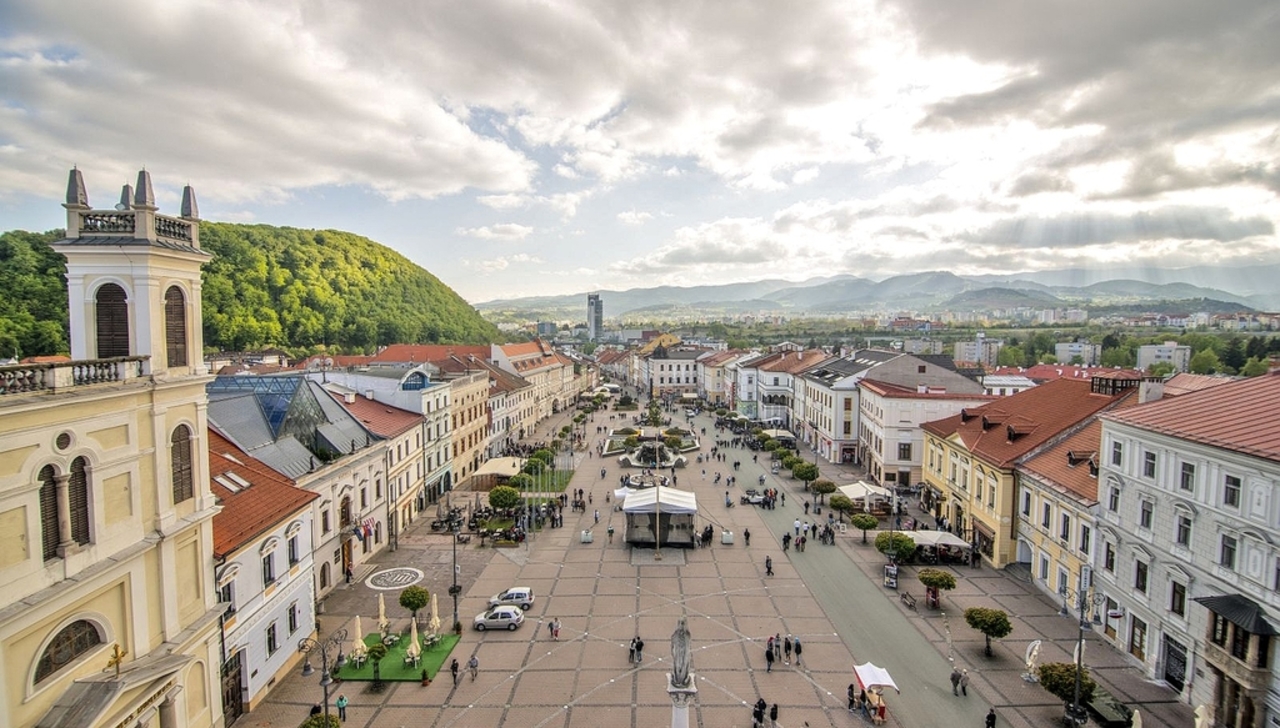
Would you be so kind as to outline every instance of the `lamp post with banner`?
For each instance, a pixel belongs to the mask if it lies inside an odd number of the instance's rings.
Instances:
[[[302,672],[305,677],[314,673],[309,656],[314,652],[319,652],[322,664],[322,676],[320,681],[323,691],[323,711],[326,726],[331,725],[329,707],[329,691],[333,681],[332,673],[334,668],[339,669],[345,664],[345,657],[342,652],[342,646],[348,638],[347,629],[339,629],[322,638],[304,638],[298,642],[298,650],[307,656]],[[331,652],[336,654],[331,664],[330,657]]]
[[[1068,600],[1073,600],[1078,610],[1077,639],[1074,658],[1075,666],[1075,679],[1072,703],[1066,706],[1065,720],[1068,724],[1085,725],[1088,721],[1088,712],[1081,703],[1081,696],[1083,677],[1083,658],[1085,630],[1093,628],[1086,611],[1091,604],[1094,608],[1093,620],[1098,621],[1097,607],[1105,603],[1106,596],[1092,591],[1093,583],[1093,575],[1091,566],[1081,566],[1078,589],[1074,590],[1064,587],[1060,589],[1064,602],[1060,614],[1069,617]]]

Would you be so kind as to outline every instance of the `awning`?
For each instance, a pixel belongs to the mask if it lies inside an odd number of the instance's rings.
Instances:
[[[861,688],[865,690],[880,687],[891,687],[900,694],[900,690],[886,669],[877,666],[869,662],[864,664],[854,666],[855,675]]]
[[[891,498],[891,494],[887,489],[873,485],[864,481],[859,481],[854,483],[838,487],[838,491],[853,500],[858,500],[870,497],[878,498],[887,500]]]
[[[1274,635],[1278,632],[1265,618],[1265,611],[1255,602],[1240,594],[1194,597],[1193,601],[1198,602],[1214,613],[1219,615],[1251,634],[1266,635]]]
[[[917,546],[927,546],[932,547],[943,546],[963,548],[969,548],[973,546],[960,538],[946,531],[931,530],[929,531],[908,531],[902,532],[911,537]]]
[[[697,512],[696,496],[690,492],[659,486],[633,492],[626,496],[623,502],[623,512],[628,513],[653,513],[656,505],[662,513],[671,514],[693,514]]]

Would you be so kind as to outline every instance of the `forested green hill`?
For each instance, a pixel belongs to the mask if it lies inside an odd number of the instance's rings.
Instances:
[[[206,348],[229,350],[246,350],[274,346],[301,353],[322,344],[346,352],[371,351],[378,345],[393,343],[488,343],[502,340],[497,329],[437,278],[394,251],[366,238],[345,232],[206,222],[201,224],[201,245],[215,256],[203,271],[203,306]],[[60,231],[36,233],[13,231],[0,234],[0,356],[29,356],[67,352],[64,260],[48,244],[62,236]]]

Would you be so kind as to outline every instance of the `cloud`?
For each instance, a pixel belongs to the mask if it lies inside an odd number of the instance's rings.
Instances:
[[[625,225],[634,226],[639,226],[644,224],[645,222],[653,219],[653,215],[646,212],[638,212],[634,211],[625,211],[617,214],[617,219]]]
[[[528,254],[515,254],[508,256],[500,256],[495,258],[477,261],[464,260],[464,264],[468,267],[483,274],[489,274],[504,271],[513,265],[527,265],[544,263],[542,259]]]
[[[506,194],[504,195],[481,195],[476,198],[477,202],[493,209],[506,210],[527,208],[531,201],[527,195]]]
[[[1067,214],[1049,218],[1019,217],[1004,219],[964,237],[972,243],[1012,248],[1035,247],[1054,248],[1091,246],[1102,244],[1175,239],[1223,242],[1233,242],[1256,236],[1273,235],[1276,229],[1271,221],[1260,217],[1236,218],[1228,209],[1162,208],[1128,215],[1108,214]]]
[[[459,235],[490,240],[503,240],[510,241],[523,239],[533,232],[534,228],[512,223],[506,223],[490,226],[486,226],[475,228],[458,228],[454,231]]]

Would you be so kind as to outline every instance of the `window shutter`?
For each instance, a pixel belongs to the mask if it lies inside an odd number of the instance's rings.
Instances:
[[[185,300],[182,290],[176,286],[171,286],[165,293],[165,324],[167,363],[168,367],[187,366],[187,335],[185,311]]]
[[[88,544],[90,540],[90,522],[86,460],[82,457],[78,457],[72,462],[69,486],[69,499],[71,523],[71,537],[74,542],[81,545]]]
[[[54,467],[47,464],[39,473],[39,479],[41,483],[39,495],[43,561],[48,561],[57,557],[60,539],[57,506],[57,494]]]
[[[182,502],[193,497],[193,484],[191,452],[190,430],[186,425],[181,425],[175,429],[171,438],[171,460],[173,488],[173,499],[175,504]]]
[[[97,337],[97,358],[129,357],[129,332],[128,311],[125,292],[121,287],[115,284],[107,284],[98,289],[96,301]]]

